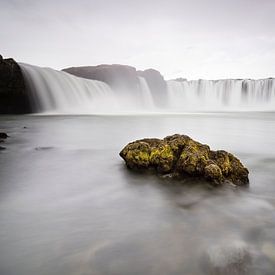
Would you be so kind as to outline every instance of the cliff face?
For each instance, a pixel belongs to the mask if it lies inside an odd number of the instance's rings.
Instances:
[[[18,114],[29,113],[31,112],[31,108],[24,81],[24,79],[20,68],[18,64],[11,58],[7,59],[3,59],[0,54],[0,114]]]
[[[152,95],[155,101],[158,106],[165,106],[167,101],[167,84],[162,75],[157,70],[151,69],[147,69],[149,70],[141,71],[137,71],[138,75],[145,78],[152,93]]]
[[[126,92],[138,92],[139,86],[139,82],[136,70],[134,67],[123,65],[119,65],[115,64],[113,65],[103,65],[93,66],[77,67],[73,67],[64,69],[62,70],[66,72],[74,75],[79,77],[96,80],[102,81],[108,84],[116,91],[120,93]]]
[[[118,65],[105,65],[82,67],[75,67],[63,69],[66,72],[74,75],[80,77],[102,81],[110,85],[113,89],[119,93],[125,92],[128,93],[130,92],[137,93],[139,92],[140,86],[138,76],[145,78],[151,91],[156,104],[161,107],[161,106],[165,106],[166,102],[167,90],[167,86],[166,82],[161,74],[157,71],[153,69],[149,69],[144,71],[137,71],[134,67],[123,65]]]

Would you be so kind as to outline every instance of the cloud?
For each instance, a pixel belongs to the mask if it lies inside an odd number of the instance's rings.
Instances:
[[[119,63],[132,65],[140,69],[151,67],[158,69],[164,74],[166,78],[179,77],[178,72],[182,72],[184,77],[192,78],[261,77],[275,75],[274,58],[274,47],[275,3],[271,0],[258,1],[254,0],[198,0],[144,1],[112,0],[94,1],[83,0],[75,1],[70,0],[50,1],[18,0],[8,1],[0,0],[0,21],[1,53],[5,56],[11,56],[20,61],[38,65],[53,67],[59,69],[69,66],[86,65],[93,65],[103,63]]]

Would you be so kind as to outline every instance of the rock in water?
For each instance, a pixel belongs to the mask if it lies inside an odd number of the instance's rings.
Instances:
[[[4,139],[8,138],[8,135],[6,133],[2,132],[0,132],[0,139]]]
[[[8,134],[4,133],[5,132],[0,132],[0,143],[3,143],[5,139],[7,139],[9,137]],[[4,150],[6,148],[1,146],[0,145],[0,150]]]
[[[227,182],[236,185],[240,185],[249,184],[248,171],[239,160],[232,154],[222,150],[212,151],[208,145],[205,145],[198,142],[185,135],[174,134],[174,135],[165,137],[164,139],[153,139],[151,138],[139,140],[132,142],[125,146],[119,155],[125,160],[127,166],[131,169],[141,170],[154,169],[157,173],[162,175],[169,174],[173,177],[178,178],[182,178],[195,177],[204,179],[216,185],[219,185]]]

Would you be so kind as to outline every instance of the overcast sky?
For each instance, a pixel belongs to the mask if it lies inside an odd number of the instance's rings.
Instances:
[[[60,69],[70,66],[93,65],[104,63],[111,64],[115,63],[132,65],[139,69],[154,68],[160,71],[167,79],[181,76],[190,79],[205,78],[209,79],[226,78],[259,78],[275,76],[275,0],[150,0],[80,0],[76,1],[68,0],[0,0],[0,53],[5,57],[13,57],[18,61]]]

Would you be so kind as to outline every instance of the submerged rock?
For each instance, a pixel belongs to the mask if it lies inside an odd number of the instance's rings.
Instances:
[[[39,151],[46,150],[50,150],[54,148],[55,147],[50,146],[46,146],[44,147],[35,147],[35,150]]]
[[[179,178],[195,177],[204,179],[216,185],[224,183],[230,183],[236,185],[243,185],[249,183],[248,175],[248,171],[236,157],[230,153],[221,150],[217,151],[212,151],[208,145],[205,145],[198,142],[185,135],[174,134],[174,135],[165,137],[164,139],[143,139],[132,142],[125,146],[119,155],[125,160],[127,166],[131,169],[142,170],[153,169],[158,173],[164,175],[168,174],[172,177]]]
[[[6,133],[2,132],[0,132],[0,139],[4,139],[8,138],[8,135]]]
[[[0,132],[0,143],[3,143],[5,140],[6,139],[9,137],[8,134],[4,133],[5,132]],[[4,147],[0,146],[0,150],[3,150],[7,148]]]

